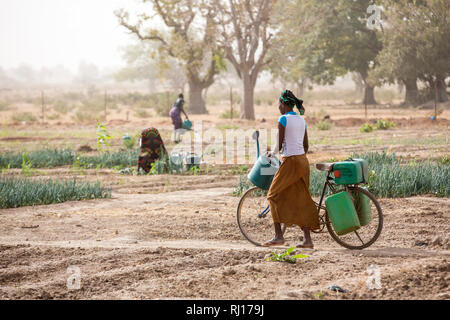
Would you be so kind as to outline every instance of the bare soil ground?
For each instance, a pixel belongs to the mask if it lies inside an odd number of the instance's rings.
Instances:
[[[310,256],[293,264],[264,261],[272,249],[255,247],[243,239],[237,226],[235,215],[239,199],[231,194],[240,177],[229,168],[222,167],[208,175],[190,176],[122,176],[110,170],[88,170],[81,176],[71,168],[39,169],[37,174],[42,177],[67,178],[78,175],[78,179],[99,180],[113,188],[113,199],[64,203],[55,205],[0,210],[0,299],[446,299],[450,299],[450,236],[450,199],[426,196],[403,199],[380,199],[384,214],[384,228],[380,238],[372,247],[361,251],[352,251],[339,247],[327,233],[314,235],[315,250],[295,250]],[[446,109],[437,123],[428,121],[428,110],[370,109],[369,119],[374,120],[382,118],[395,119],[398,128],[387,131],[377,131],[367,134],[359,132],[362,110],[331,103],[314,106],[313,111],[331,115],[334,126],[330,131],[315,130],[311,119],[310,141],[312,154],[308,155],[311,163],[347,156],[353,152],[388,150],[410,158],[435,158],[449,153],[448,133],[450,112]],[[53,122],[45,124],[7,124],[0,129],[0,146],[2,150],[16,151],[42,148],[46,146],[59,147],[69,146],[74,150],[85,144],[95,147],[95,126]],[[206,116],[192,116],[193,120],[203,120],[204,127],[253,129],[274,127],[278,117],[276,107],[257,107],[257,121],[225,120],[216,117],[224,110],[219,107]],[[170,141],[171,125],[168,118],[126,121],[113,117],[107,124],[117,138],[125,132],[136,133],[150,125],[160,128],[169,150],[172,146]],[[81,290],[67,290],[68,266],[79,266],[81,273]],[[367,269],[374,265],[380,269],[381,289],[370,289],[366,283],[371,275]],[[299,243],[300,230],[293,229],[288,231],[288,243],[281,250]],[[350,292],[336,293],[326,288],[335,284]],[[10,174],[20,174],[19,170],[8,170]],[[121,147],[119,138],[114,147]]]
[[[271,249],[254,247],[243,239],[236,224],[235,211],[239,199],[231,195],[237,176],[211,176],[189,177],[182,176],[134,177],[124,185],[116,184],[118,177],[105,175],[103,180],[115,185],[112,199],[67,203],[45,206],[0,210],[0,299],[450,299],[449,281],[450,255],[449,200],[431,197],[416,197],[405,199],[381,199],[385,217],[383,233],[374,246],[361,251],[351,251],[338,246],[327,233],[314,235],[315,249],[296,251],[310,256],[293,264],[264,261]],[[67,290],[68,266],[78,266],[81,271],[81,290]],[[367,269],[372,265],[379,266],[382,289],[369,289],[366,283],[370,275]],[[281,250],[298,243],[299,230],[289,230],[288,243]],[[336,284],[350,292],[336,293],[326,288]],[[160,182],[165,180],[170,182],[164,188]],[[173,191],[171,185],[177,186]]]

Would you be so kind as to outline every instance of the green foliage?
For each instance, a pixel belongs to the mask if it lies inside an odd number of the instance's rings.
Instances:
[[[219,117],[222,119],[230,119],[231,117],[231,110],[227,110],[222,113],[221,113]],[[240,115],[239,111],[235,109],[233,109],[232,118],[235,119],[239,119]]]
[[[326,130],[330,130],[332,126],[331,122],[330,122],[326,120],[323,120],[319,121],[316,125],[316,127],[320,130],[324,131]]]
[[[62,100],[58,100],[53,106],[53,109],[57,112],[61,114],[67,114],[71,108],[67,102]]]
[[[267,257],[266,261],[281,262],[285,262],[295,264],[297,259],[307,258],[309,256],[301,254],[299,254],[291,257],[291,253],[297,248],[293,247],[288,248],[285,252],[280,253],[276,252],[272,252],[268,258]]]
[[[360,131],[362,133],[369,133],[373,131],[373,126],[371,124],[367,123],[366,123],[361,126]]]
[[[0,154],[0,167],[4,168],[5,167],[9,166],[12,168],[22,168],[23,158],[24,154],[26,155],[26,161],[29,161],[34,168],[50,168],[67,165],[71,165],[74,161],[75,157],[74,153],[69,149],[64,149],[60,150],[56,149],[44,149],[42,150],[34,151],[26,153],[11,153]]]
[[[124,147],[128,150],[133,150],[136,144],[136,139],[134,139],[131,137],[127,136],[125,139],[125,137],[122,139]]]
[[[381,119],[383,120],[377,120],[376,126],[377,130],[387,130],[395,127],[396,126],[394,122],[387,120]]]
[[[78,111],[72,116],[72,118],[75,122],[82,123],[87,123],[97,121],[98,117],[97,114],[89,111],[76,110]]]
[[[151,116],[151,114],[147,111],[144,109],[139,109],[136,111],[136,115],[138,118],[147,119],[145,118],[150,118]]]
[[[378,197],[389,198],[400,198],[426,194],[433,194],[440,197],[450,197],[450,186],[447,181],[450,181],[450,165],[439,162],[426,161],[418,163],[412,162],[406,164],[402,164],[402,159],[393,154],[388,154],[384,153],[368,153],[351,156],[354,158],[362,158],[367,159],[371,173],[369,176],[369,191]]]
[[[102,146],[110,146],[109,139],[110,141],[113,137],[109,135],[108,130],[107,132],[106,126],[103,125],[99,122],[97,122],[97,127],[96,131],[97,139],[97,149],[100,153],[102,150]]]
[[[34,170],[32,168],[32,161],[27,157],[27,153],[23,152],[25,153],[22,153],[22,159],[21,170],[22,174],[27,175],[25,176],[30,176]]]
[[[7,103],[2,101],[0,101],[0,113],[1,111],[5,111],[9,110],[9,107]]]
[[[111,198],[111,190],[107,188],[102,187],[99,182],[95,183],[84,182],[80,183],[75,180],[34,180],[19,178],[4,177],[0,176],[0,209],[11,208],[15,208],[25,206],[43,205],[55,203],[60,203],[68,201],[77,201],[86,199]]]
[[[350,157],[355,158],[362,158],[368,161],[370,174],[368,184],[369,191],[379,198],[401,198],[427,194],[431,194],[441,197],[450,197],[450,165],[447,160],[435,161],[426,161],[418,163],[413,162],[411,163],[403,164],[401,158],[397,158],[396,154],[390,154],[384,153],[371,153],[355,154]],[[326,172],[320,171],[312,167],[310,173],[310,192],[312,196],[320,196],[322,192],[326,176]],[[247,190],[252,187],[245,176],[241,176],[238,184],[233,191],[233,196],[241,196]],[[261,190],[261,196],[265,196],[267,192]],[[338,161],[333,159],[332,162]]]
[[[112,168],[120,165],[123,167],[131,167],[136,165],[139,153],[139,150],[122,151],[113,153],[109,152],[105,152],[98,155],[82,156],[81,155],[77,156],[72,150],[68,149],[59,150],[57,149],[43,149],[45,150],[32,151],[27,153],[27,160],[31,161],[33,168],[50,168],[76,164],[80,167],[85,169],[102,168]],[[22,157],[22,153],[12,154],[14,153],[7,153],[3,154],[0,154],[0,167],[5,168],[9,166],[11,168],[21,168],[23,160]]]
[[[28,112],[22,112],[24,113],[19,113],[15,114],[12,116],[12,120],[18,122],[36,122],[37,120],[37,119],[32,113]]]
[[[387,21],[383,35],[383,49],[376,59],[376,67],[371,73],[371,78],[380,79],[382,83],[390,83],[399,82],[410,87],[412,93],[405,102],[409,104],[416,105],[433,97],[432,91],[430,96],[426,97],[417,94],[417,80],[423,80],[433,89],[434,79],[439,78],[444,79],[450,72],[450,27],[450,2],[446,0],[431,0],[421,1],[399,0],[382,0],[381,4],[387,9],[383,12]]]

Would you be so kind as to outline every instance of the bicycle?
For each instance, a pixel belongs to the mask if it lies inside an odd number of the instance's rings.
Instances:
[[[340,245],[346,248],[354,250],[363,249],[369,247],[377,240],[381,233],[383,225],[383,215],[381,207],[375,196],[358,184],[341,186],[336,184],[332,175],[334,163],[322,163],[315,165],[318,170],[327,172],[327,174],[320,199],[316,204],[320,221],[320,229],[311,231],[314,233],[324,233],[325,227],[333,239]],[[273,233],[273,221],[270,215],[270,209],[266,197],[266,191],[262,190],[257,187],[253,187],[246,191],[240,200],[237,210],[237,221],[240,231],[248,241],[257,246],[263,246],[263,243],[272,237]],[[368,197],[370,201],[372,216],[370,223],[353,232],[339,236],[334,230],[326,208],[323,203],[326,196],[338,193],[344,191],[348,192],[353,201],[358,197],[357,193],[361,193]],[[283,235],[286,231],[286,226],[282,224],[282,229]]]

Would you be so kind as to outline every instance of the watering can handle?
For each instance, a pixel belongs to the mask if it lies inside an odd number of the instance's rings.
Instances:
[[[260,155],[259,137],[259,131],[255,131],[253,135],[253,137],[256,141],[257,147],[257,159],[259,159]]]

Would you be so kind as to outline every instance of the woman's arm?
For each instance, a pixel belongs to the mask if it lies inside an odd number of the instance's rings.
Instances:
[[[285,137],[285,127],[280,123],[278,123],[278,127],[279,133],[278,137],[279,139],[278,144],[280,154],[282,149],[284,139]]]
[[[307,130],[305,127],[305,131],[304,140],[303,142],[305,154],[308,152],[309,148],[309,142],[308,137]]]

